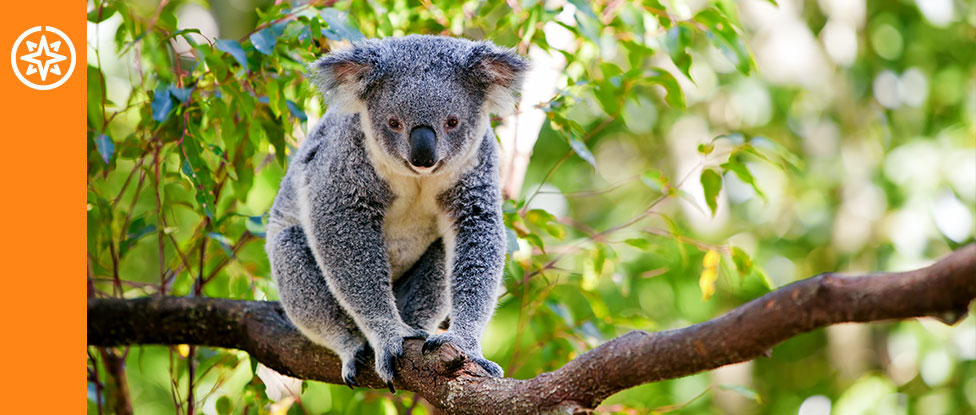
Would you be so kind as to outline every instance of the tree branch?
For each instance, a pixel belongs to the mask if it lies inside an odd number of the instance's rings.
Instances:
[[[976,244],[961,248],[932,266],[910,272],[844,277],[827,273],[782,287],[710,321],[675,330],[652,333],[634,330],[583,354],[556,371],[525,380],[486,377],[482,369],[449,344],[425,357],[421,352],[422,340],[408,340],[396,384],[397,388],[414,391],[440,409],[451,414],[509,413],[514,414],[585,413],[613,393],[645,383],[680,377],[769,354],[773,346],[796,335],[828,325],[845,322],[862,322],[930,316],[951,324],[963,318],[976,294]],[[246,350],[256,360],[286,375],[342,385],[339,359],[330,351],[309,341],[289,322],[278,303],[207,298],[157,297],[134,299],[88,299],[88,345],[111,346],[138,344],[193,344]],[[372,388],[386,388],[373,372],[364,373],[358,384]]]

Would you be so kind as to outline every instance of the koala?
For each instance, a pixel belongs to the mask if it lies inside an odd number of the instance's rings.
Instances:
[[[501,367],[483,357],[479,341],[495,307],[505,260],[506,237],[501,208],[497,142],[490,126],[489,114],[504,114],[511,111],[528,63],[516,53],[489,43],[445,37],[412,35],[404,37],[362,41],[347,49],[331,52],[310,65],[311,78],[325,97],[329,109],[293,155],[269,215],[266,248],[280,300],[289,319],[305,336],[337,353],[342,362],[342,379],[354,388],[357,375],[370,352],[374,355],[375,371],[391,390],[405,339],[424,339],[425,354],[450,341],[493,376],[503,376]],[[431,334],[448,316],[449,326],[444,334]]]

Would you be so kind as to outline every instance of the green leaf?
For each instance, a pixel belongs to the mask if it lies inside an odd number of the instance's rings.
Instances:
[[[641,176],[641,182],[650,188],[661,193],[666,193],[670,185],[669,183],[669,179],[658,171],[654,170],[645,171]]]
[[[650,250],[651,246],[650,242],[645,239],[632,238],[630,239],[626,239],[624,242],[629,245],[642,250]]]
[[[663,86],[666,92],[665,101],[671,106],[677,108],[685,108],[685,99],[681,88],[674,76],[670,73],[662,69],[655,69],[643,78],[643,82],[657,84]]]
[[[530,243],[529,244],[534,246],[540,249],[544,254],[545,252],[544,245],[543,241],[539,235],[533,233],[529,233],[521,238],[525,240]]]
[[[157,26],[167,32],[172,32],[177,30],[177,17],[172,7],[180,2],[171,2],[164,6],[160,13],[157,14],[158,18],[156,20]]]
[[[314,39],[319,37],[322,35],[321,30],[321,20],[319,19],[312,18],[308,27],[309,31],[309,35]]]
[[[241,202],[246,202],[249,193],[254,183],[255,171],[253,164],[252,157],[255,147],[255,138],[249,137],[239,146],[240,154],[233,157],[232,169],[228,169],[228,173],[235,172],[237,177],[231,183],[234,190],[234,194],[237,200]]]
[[[575,325],[575,321],[572,316],[572,312],[566,304],[548,300],[545,303],[545,304],[549,310],[553,312],[556,316],[560,317],[567,326],[571,326]]]
[[[667,51],[673,62],[689,80],[691,79],[690,70],[690,66],[692,62],[690,54],[686,51],[691,42],[691,29],[682,25],[677,25],[668,30],[664,38]]]
[[[738,148],[743,152],[752,155],[773,165],[781,168],[790,167],[796,169],[802,168],[804,164],[802,160],[793,153],[780,144],[763,136],[756,136],[749,139],[749,142]]]
[[[168,35],[162,38],[162,42],[173,38],[179,36],[183,37],[185,40],[193,46],[197,45],[192,36],[187,36],[192,33],[201,34],[201,30],[194,28],[186,28],[171,33]]]
[[[518,237],[514,231],[510,228],[506,226],[506,238],[507,242],[506,247],[506,258],[511,259],[513,253],[519,249],[517,239]]]
[[[257,372],[256,374],[257,367],[259,363],[254,357],[250,356],[248,357],[249,361],[249,364],[251,369],[251,373],[254,378],[257,378]]]
[[[276,80],[270,80],[267,84],[267,90],[268,96],[265,98],[268,102],[262,101],[269,105],[275,117],[281,117],[283,113],[287,108],[285,104],[281,86]]]
[[[128,251],[141,238],[156,231],[156,227],[155,224],[146,224],[144,218],[140,217],[129,224],[128,232],[127,232],[125,240],[121,242],[119,250],[120,257],[123,257]]]
[[[240,64],[246,72],[248,69],[248,61],[246,53],[238,41],[229,39],[220,39],[216,41],[217,49],[229,54]]]
[[[245,229],[250,233],[256,236],[263,238],[266,236],[266,227],[261,216],[250,216],[245,223]]]
[[[100,131],[103,127],[104,121],[103,101],[105,96],[105,85],[102,73],[99,69],[89,65],[87,68],[87,109],[89,125],[96,131]]]
[[[750,257],[740,248],[732,246],[732,258],[740,277],[744,277],[750,273],[753,267],[753,263]]]
[[[720,174],[713,169],[705,169],[700,176],[700,181],[703,187],[706,202],[713,216],[715,215],[717,208],[717,198],[722,186],[722,179]]]
[[[105,2],[93,8],[93,10],[87,14],[87,21],[94,23],[99,23],[108,19],[113,16],[116,12],[116,8],[114,4],[109,2]]]
[[[651,11],[653,15],[657,16],[658,23],[665,28],[673,27],[674,23],[668,14],[667,7],[663,5],[660,0],[644,0],[640,3],[644,9]]]
[[[201,46],[196,49],[203,58],[203,60],[206,64],[206,67],[213,76],[217,79],[222,79],[227,77],[227,64],[208,46]]]
[[[164,84],[160,84],[155,90],[153,99],[151,103],[152,115],[152,119],[161,123],[166,120],[174,107],[172,98],[168,86]]]
[[[577,24],[578,30],[589,40],[593,43],[599,45],[600,43],[600,32],[602,28],[599,20],[593,13],[592,8],[587,4],[585,7],[581,8],[577,5],[577,11],[573,17]],[[582,4],[586,4],[586,2],[579,1]]]
[[[215,232],[207,232],[207,237],[217,242],[229,257],[233,257],[234,255],[231,249],[233,242],[229,238],[222,234]]]
[[[579,11],[583,13],[587,16],[593,19],[598,19],[589,2],[584,0],[569,0],[569,3],[573,4]]]
[[[728,162],[722,164],[720,167],[727,171],[731,171],[742,181],[750,185],[757,194],[765,200],[766,196],[757,185],[755,180],[751,173],[743,162],[740,157],[734,156],[730,158]]]
[[[565,238],[566,234],[566,230],[558,221],[555,216],[542,209],[533,209],[526,212],[525,218],[527,222],[546,231],[550,235],[556,238],[561,239]]]
[[[539,16],[539,9],[533,8],[530,14],[529,19],[523,26],[528,28],[523,35],[520,40],[519,44],[530,44],[531,41],[536,32],[537,24]]]
[[[748,75],[755,64],[751,55],[735,25],[719,8],[711,7],[700,12],[692,19],[708,27],[706,35],[710,42],[726,56],[741,73]]]
[[[194,88],[178,88],[174,86],[170,86],[168,90],[170,95],[174,98],[183,103],[187,102],[190,98],[191,95]]]
[[[597,164],[593,155],[586,146],[586,145],[583,141],[576,138],[569,138],[569,144],[576,154],[585,161],[589,164],[595,169]]]
[[[320,13],[323,19],[328,25],[328,29],[322,31],[324,35],[331,40],[343,40],[356,41],[364,39],[364,37],[357,27],[352,25],[348,18],[348,15],[333,8],[326,8]]]
[[[307,116],[305,112],[300,109],[298,105],[294,102],[290,100],[286,100],[285,102],[288,109],[290,113],[302,122],[307,122]]]
[[[612,116],[620,112],[620,103],[619,99],[621,98],[618,88],[614,87],[610,82],[604,81],[597,84],[597,86],[593,91],[602,108],[607,115]]]
[[[104,134],[100,134],[95,140],[96,145],[97,149],[101,156],[101,157],[106,164],[109,164],[115,149],[114,143],[109,136]]]
[[[284,130],[279,123],[263,119],[261,124],[264,128],[264,130],[269,141],[275,149],[275,156],[280,165],[285,166],[286,147]]]
[[[193,183],[195,188],[195,198],[200,209],[213,221],[215,209],[215,201],[213,193],[214,181],[212,174],[202,157],[200,144],[195,140],[190,133],[183,138],[181,149],[181,154],[184,161],[182,168],[183,173],[189,177]]]
[[[256,50],[265,55],[272,55],[277,41],[277,38],[272,28],[268,27],[257,32],[251,34],[249,38]]]

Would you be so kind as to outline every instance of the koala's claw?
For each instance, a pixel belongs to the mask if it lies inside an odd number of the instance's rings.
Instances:
[[[483,368],[491,377],[502,377],[504,373],[503,369],[497,364],[482,357],[475,347],[465,347],[464,338],[449,332],[427,338],[422,348],[423,354],[427,354],[438,349],[446,343],[452,343],[466,355],[470,359]]]
[[[449,342],[448,338],[441,336],[435,336],[433,337],[427,338],[422,347],[422,353],[425,355],[434,350],[438,349],[445,343]]]
[[[372,348],[368,344],[366,346],[358,350],[354,355],[354,361],[359,364],[364,366],[368,364],[369,356],[373,354]]]
[[[414,330],[411,334],[404,336],[404,339],[417,339],[422,340],[427,339],[430,335],[426,331],[419,329],[414,329]]]
[[[377,373],[384,382],[391,383],[398,368],[399,361],[403,354],[402,344],[391,344],[379,350],[376,354],[375,368]]]
[[[395,389],[393,384],[392,381],[387,381],[387,386],[391,393],[396,393],[396,389]]]
[[[497,364],[489,360],[483,358],[473,357],[472,360],[478,364],[488,372],[490,376],[495,377],[504,377],[504,370]]]
[[[355,360],[347,362],[344,362],[344,367],[342,373],[342,378],[344,383],[351,389],[353,389],[359,385],[355,380],[358,374],[358,369]]]

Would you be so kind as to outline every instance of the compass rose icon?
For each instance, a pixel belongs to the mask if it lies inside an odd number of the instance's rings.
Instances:
[[[62,31],[50,26],[36,26],[22,33],[15,43],[11,52],[11,62],[15,74],[20,81],[29,87],[38,90],[47,90],[55,88],[63,84],[69,78],[75,67],[76,59],[74,48],[70,40]]]

